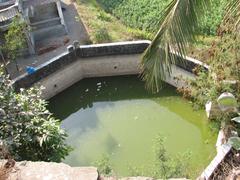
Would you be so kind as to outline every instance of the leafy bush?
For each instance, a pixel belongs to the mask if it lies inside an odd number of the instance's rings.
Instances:
[[[0,130],[0,139],[4,140],[9,150],[11,155],[17,160],[48,161],[53,161],[60,162],[69,152],[71,148],[64,143],[67,136],[65,132],[60,127],[60,122],[54,118],[46,108],[46,101],[42,100],[40,96],[41,94],[39,90],[35,88],[33,88],[26,90],[21,89],[20,93],[16,93],[11,85],[12,82],[4,75],[2,69],[0,69]]]
[[[7,32],[5,35],[5,44],[2,48],[7,55],[9,59],[14,59],[20,55],[21,55],[22,52],[21,51],[25,48],[27,48],[27,44],[26,35],[25,33],[27,29],[27,25],[17,16],[17,17],[13,19],[12,23],[11,23]]]

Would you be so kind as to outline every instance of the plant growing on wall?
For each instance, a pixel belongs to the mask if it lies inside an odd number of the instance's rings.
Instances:
[[[35,88],[31,88],[27,90],[21,89],[22,90],[18,93],[15,92],[11,84],[12,83],[4,74],[1,67],[0,69],[0,135],[0,139],[4,140],[8,148],[10,153],[14,159],[18,160],[47,161],[52,161],[59,162],[70,152],[70,147],[65,144],[65,140],[67,136],[63,129],[60,128],[60,122],[52,116],[50,112],[46,109],[47,103],[41,99],[41,91]]]

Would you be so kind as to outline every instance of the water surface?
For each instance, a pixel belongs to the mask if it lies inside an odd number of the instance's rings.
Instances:
[[[215,154],[215,148],[216,134],[212,133],[208,127],[206,115],[203,111],[194,111],[190,102],[186,101],[177,94],[175,89],[167,84],[159,94],[153,94],[146,91],[144,87],[144,83],[135,76],[123,76],[119,77],[92,78],[83,80],[51,99],[49,107],[50,111],[57,117],[63,120],[62,127],[67,130],[69,135],[67,143],[74,147],[74,151],[65,159],[65,162],[73,166],[84,166],[91,165],[104,154],[109,155],[111,163],[116,173],[122,176],[130,176],[129,166],[141,167],[153,163],[154,156],[153,149],[153,139],[159,134],[167,138],[166,143],[167,152],[173,156],[188,151],[192,151],[191,162],[191,168],[192,174],[197,174],[209,163]]]

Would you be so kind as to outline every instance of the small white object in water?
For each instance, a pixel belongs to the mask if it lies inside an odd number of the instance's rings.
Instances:
[[[117,91],[117,88],[115,88],[115,91]]]
[[[100,91],[99,87],[97,90],[98,91]]]
[[[97,86],[100,86],[101,84],[101,82],[97,83]]]
[[[85,92],[88,92],[89,90],[90,89],[86,89]]]

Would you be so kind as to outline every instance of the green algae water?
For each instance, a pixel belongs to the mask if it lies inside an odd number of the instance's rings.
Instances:
[[[62,120],[62,128],[66,129],[69,136],[66,142],[74,148],[74,149],[64,161],[66,163],[73,166],[85,166],[92,165],[105,154],[109,156],[113,168],[116,174],[123,176],[131,176],[130,166],[140,168],[153,164],[154,160],[153,143],[154,138],[159,134],[166,138],[165,146],[168,154],[175,156],[190,151],[192,154],[189,162],[191,166],[190,171],[193,176],[197,176],[212,159],[215,154],[216,133],[212,132],[207,123],[207,119],[204,111],[194,111],[190,102],[185,100],[176,93],[176,89],[167,85],[157,94],[153,94],[146,91],[144,87],[144,83],[135,76],[121,76],[117,77],[92,78],[82,80],[50,100],[49,107],[50,111],[58,118]]]

